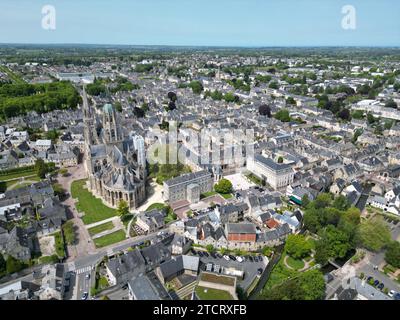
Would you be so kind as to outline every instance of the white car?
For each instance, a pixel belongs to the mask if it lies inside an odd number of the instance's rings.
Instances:
[[[388,294],[389,297],[393,297],[396,293],[394,290],[390,290]]]
[[[225,255],[224,254],[223,258],[228,261],[230,260],[229,256]]]
[[[239,256],[235,258],[237,259],[236,260],[241,263],[242,262],[245,260],[241,257]]]

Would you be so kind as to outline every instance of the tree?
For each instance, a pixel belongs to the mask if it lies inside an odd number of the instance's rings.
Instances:
[[[129,208],[127,202],[125,200],[121,200],[118,205],[117,212],[117,214],[121,217],[123,217],[129,214]]]
[[[6,266],[6,262],[3,255],[2,255],[0,251],[0,276],[5,273],[7,269]]]
[[[369,112],[367,115],[367,120],[368,124],[373,124],[376,120],[374,116],[373,117],[372,113]]]
[[[210,244],[206,246],[207,251],[210,253],[215,252],[215,249],[213,245],[211,244]]]
[[[388,227],[381,217],[375,217],[374,218],[362,222],[358,230],[357,235],[357,239],[360,245],[371,251],[377,251],[381,250],[385,246],[389,244],[391,240],[391,236],[390,231]]]
[[[290,279],[278,285],[267,291],[262,293],[262,298],[270,300],[320,300],[324,298],[325,292],[325,282],[322,273],[318,270],[310,270],[303,273],[301,273],[295,278]]]
[[[385,104],[385,107],[388,108],[395,108],[396,110],[397,106],[397,103],[392,99],[388,100]]]
[[[400,243],[396,241],[392,241],[387,245],[387,249],[385,253],[385,261],[396,268],[400,268]]]
[[[350,207],[350,205],[346,197],[342,195],[339,195],[338,197],[334,199],[332,206],[335,208],[339,210],[345,211],[346,210]]]
[[[37,159],[35,163],[35,169],[38,176],[42,179],[44,179],[47,172],[47,168],[46,165],[42,159]]]
[[[341,110],[338,114],[339,117],[344,120],[349,121],[351,117],[350,115],[350,111],[346,108],[345,108]]]
[[[310,202],[309,198],[307,194],[304,194],[301,200],[301,203],[304,208],[306,208]]]
[[[23,263],[19,260],[16,259],[10,255],[9,255],[6,261],[6,270],[8,274],[13,274],[13,273],[21,271],[25,267]]]
[[[224,194],[228,194],[232,192],[233,187],[231,182],[227,179],[221,179],[216,185],[215,183],[214,189],[216,192]]]
[[[272,81],[271,83],[270,81],[269,88],[274,89],[278,89],[279,87],[278,83],[276,81]]]
[[[288,254],[295,259],[302,259],[309,255],[312,249],[311,244],[306,238],[304,235],[300,235],[292,234],[287,237],[285,248]]]
[[[199,81],[193,81],[189,83],[189,87],[192,89],[193,93],[198,94],[200,94],[203,90],[204,89],[202,83]]]
[[[65,242],[69,245],[70,245],[74,244],[76,239],[75,236],[75,230],[74,225],[72,221],[67,221],[62,227],[65,240]]]
[[[177,99],[177,97],[176,93],[172,92],[168,92],[168,98],[173,102],[175,102]]]
[[[281,109],[283,110],[279,110],[275,115],[275,117],[278,121],[279,120],[283,122],[290,122],[290,118],[289,111],[286,109]]]
[[[271,110],[270,106],[266,105],[267,104],[263,104],[259,106],[259,113],[260,115],[267,116],[269,118],[271,118],[272,114],[271,115]]]
[[[278,163],[283,163],[284,160],[282,156],[279,156],[278,161]]]
[[[347,253],[351,248],[349,239],[349,235],[342,231],[332,225],[328,225],[320,234],[321,238],[319,241],[327,247],[328,253],[329,258],[337,258],[337,257],[341,258],[345,257]]]

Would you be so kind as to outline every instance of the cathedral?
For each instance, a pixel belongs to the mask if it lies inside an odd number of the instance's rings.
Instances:
[[[83,91],[83,108],[85,128],[85,166],[89,179],[88,188],[96,196],[102,198],[107,205],[116,208],[120,201],[125,200],[128,204],[131,211],[136,208],[146,199],[146,166],[144,142],[143,137],[130,133],[125,135],[119,123],[118,115],[111,104],[105,104],[101,110],[97,110],[89,105],[85,90]]]

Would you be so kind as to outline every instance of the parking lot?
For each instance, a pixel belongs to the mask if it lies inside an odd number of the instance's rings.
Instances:
[[[207,264],[211,263],[214,265],[218,265],[222,267],[231,268],[235,268],[235,269],[244,271],[244,280],[239,280],[238,284],[245,290],[251,285],[255,277],[260,274],[259,269],[262,269],[263,272],[269,262],[266,257],[261,258],[261,261],[252,261],[248,259],[242,262],[234,261],[230,259],[229,261],[223,258],[213,257],[208,253],[209,257],[205,256],[200,257],[201,264],[200,268],[205,271]],[[214,267],[212,271],[214,273]],[[198,256],[198,254],[195,255]]]

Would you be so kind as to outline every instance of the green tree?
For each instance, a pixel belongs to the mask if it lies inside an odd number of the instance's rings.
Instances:
[[[362,222],[358,230],[357,235],[357,239],[359,244],[369,250],[377,252],[390,243],[391,239],[390,231],[388,227],[382,218],[378,217],[373,218]]]
[[[6,262],[4,258],[4,257],[0,251],[0,276],[5,273],[7,269]]]
[[[350,207],[350,205],[346,197],[342,195],[339,195],[338,197],[334,199],[332,206],[335,208],[339,210],[345,211],[346,210]]]
[[[306,208],[310,202],[309,198],[307,194],[304,194],[301,200],[301,203],[304,208]]]
[[[289,111],[286,109],[282,109],[277,112],[274,117],[278,120],[282,121],[283,122],[290,122],[291,118],[290,119]]]
[[[285,248],[288,254],[295,259],[302,259],[309,255],[311,251],[312,247],[310,242],[308,241],[304,235],[296,234],[292,234],[287,237]]]
[[[214,189],[216,192],[224,194],[228,194],[232,192],[232,187],[233,189],[232,183],[227,179],[222,179],[217,183],[215,184]]]
[[[13,274],[13,273],[21,271],[25,266],[21,261],[16,259],[10,255],[7,257],[6,264],[6,269],[8,274]]]
[[[44,179],[47,172],[47,168],[46,165],[42,159],[37,159],[35,163],[35,169],[38,176],[42,179]]]
[[[129,208],[127,202],[125,200],[121,200],[118,205],[117,212],[117,214],[121,217],[123,217],[129,214]]]
[[[193,93],[198,94],[200,94],[204,89],[202,83],[199,81],[193,81],[189,83],[189,87],[192,89]]]
[[[397,103],[392,99],[388,100],[385,104],[385,107],[388,108],[392,108],[396,109],[397,107]]]
[[[391,241],[387,246],[387,248],[385,254],[385,261],[396,268],[400,268],[400,243],[396,241]]]
[[[283,163],[284,160],[282,156],[279,157],[277,162],[279,163]]]
[[[213,245],[210,244],[206,246],[207,251],[210,253],[215,252],[215,249]]]
[[[70,245],[74,244],[76,239],[75,234],[75,229],[74,225],[72,221],[67,221],[62,227],[65,240],[65,242],[69,245]]]

